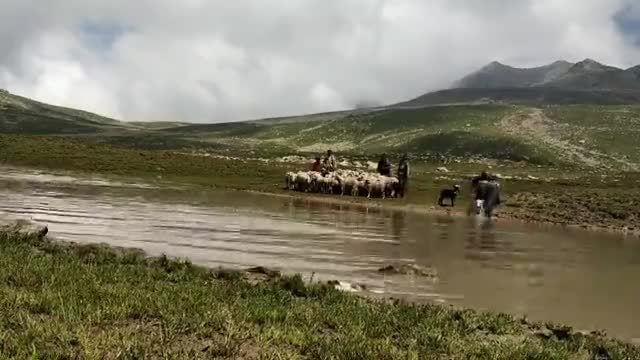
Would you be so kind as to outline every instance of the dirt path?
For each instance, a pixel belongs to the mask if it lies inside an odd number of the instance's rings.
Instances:
[[[507,134],[514,135],[523,138],[528,138],[530,142],[538,144],[542,143],[551,150],[556,152],[562,160],[575,163],[579,163],[591,168],[626,170],[638,171],[638,165],[608,154],[589,149],[582,146],[570,143],[569,141],[560,139],[561,129],[561,125],[545,115],[543,109],[530,108],[507,116],[501,119],[499,125]]]

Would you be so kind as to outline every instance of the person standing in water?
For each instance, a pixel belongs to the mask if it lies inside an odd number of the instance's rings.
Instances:
[[[410,174],[410,169],[407,156],[406,154],[403,154],[399,163],[397,172],[398,176],[398,190],[396,194],[396,197],[400,196],[403,199],[407,188],[408,178]]]

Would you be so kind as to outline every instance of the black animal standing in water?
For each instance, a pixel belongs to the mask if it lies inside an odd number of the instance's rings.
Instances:
[[[450,199],[451,205],[453,208],[455,205],[455,199],[459,193],[460,192],[460,188],[458,185],[454,185],[453,189],[443,189],[440,194],[440,196],[438,200],[438,204],[441,206],[445,206],[444,201],[446,199]]]

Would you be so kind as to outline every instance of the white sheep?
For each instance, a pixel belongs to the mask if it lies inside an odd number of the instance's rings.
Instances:
[[[286,180],[286,185],[288,190],[293,190],[295,189],[296,179],[296,173],[292,172],[287,172],[286,175],[285,182]]]
[[[287,186],[290,189],[305,192],[315,192],[332,194],[336,193],[358,196],[362,195],[386,198],[394,196],[399,182],[396,177],[388,177],[363,171],[339,169],[335,172],[329,173],[323,176],[320,172],[300,171],[296,173],[288,172],[286,176]]]
[[[298,191],[307,192],[310,190],[311,180],[311,178],[308,173],[304,172],[298,172],[296,178],[296,183],[297,189]]]

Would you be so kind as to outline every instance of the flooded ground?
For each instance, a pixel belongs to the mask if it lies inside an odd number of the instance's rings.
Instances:
[[[165,253],[172,256],[187,257],[196,263],[214,267],[244,267],[260,265],[323,279],[337,279],[364,285],[369,293],[527,315],[531,319],[566,323],[581,329],[605,329],[609,334],[629,339],[640,338],[640,287],[636,284],[640,273],[640,241],[635,237],[505,222],[484,222],[477,219],[419,215],[403,212],[364,208],[352,205],[332,205],[291,198],[241,193],[200,193],[175,189],[168,190],[128,183],[114,183],[99,179],[80,179],[22,170],[3,169],[0,179],[0,216],[31,219],[49,225],[50,235],[62,240],[81,242],[105,242],[115,245],[141,248],[154,255]],[[426,268],[434,276],[387,275],[377,272],[382,266],[410,264]]]

